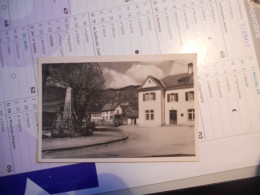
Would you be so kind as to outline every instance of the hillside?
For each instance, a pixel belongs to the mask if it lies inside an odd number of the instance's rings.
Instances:
[[[105,89],[103,93],[102,97],[99,104],[95,107],[93,111],[100,111],[105,104],[109,102],[113,102],[113,101],[118,103],[121,105],[125,105],[129,104],[134,110],[138,110],[138,94],[137,89],[141,86],[137,85],[130,85],[132,86],[128,86],[121,88],[115,89],[113,88]]]

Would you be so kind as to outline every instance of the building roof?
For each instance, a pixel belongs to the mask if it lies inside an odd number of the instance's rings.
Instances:
[[[60,104],[64,104],[64,100],[62,100],[58,101],[46,102],[45,103],[44,101],[43,106],[55,106]]]
[[[127,117],[134,117],[138,118],[138,111],[134,110],[130,111],[127,111],[126,114]]]
[[[142,87],[144,84],[139,88],[139,91],[149,90],[153,89],[153,90],[162,88],[165,89],[180,88],[184,88],[192,86],[194,84],[193,79],[193,74],[186,73],[182,73],[184,74],[172,75],[168,76],[160,80],[154,77],[149,75],[144,82],[145,83],[150,77],[157,85],[157,87],[142,88]]]
[[[101,111],[94,111],[92,112],[90,113],[92,114],[101,114]]]
[[[194,84],[193,81],[193,74],[183,73],[185,74],[174,75],[168,76],[163,79],[162,80],[162,81],[164,84],[166,88],[176,87],[183,86],[193,85]]]
[[[43,106],[43,112],[46,113],[60,113],[61,112],[59,108],[56,106]]]
[[[48,104],[43,104],[42,107],[42,112],[49,113],[60,113],[61,112],[59,104],[52,104],[54,105]]]
[[[150,75],[149,75],[147,79],[150,78],[156,82],[157,84],[158,85],[162,87],[164,87],[163,82],[162,84],[161,80],[158,79]]]
[[[131,106],[128,106],[123,109],[124,111],[125,116],[130,117],[138,117],[138,110],[133,109]]]
[[[115,110],[115,109],[119,104],[118,103],[108,102],[110,103],[106,103],[103,107],[101,111],[111,111]]]

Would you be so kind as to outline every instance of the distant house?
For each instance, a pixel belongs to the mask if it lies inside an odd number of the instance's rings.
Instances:
[[[91,115],[91,121],[96,123],[97,124],[114,124],[112,123],[117,122],[121,120],[122,120],[122,108],[118,103],[110,102],[108,103],[106,103],[102,108],[100,112],[92,112]]]
[[[140,87],[138,91],[139,113],[139,126],[149,126],[176,125],[186,125],[193,126],[195,118],[194,91],[193,75],[193,71],[192,63],[188,64],[188,69],[187,73],[176,75],[172,75],[160,80],[152,76],[148,76]]]
[[[97,124],[99,120],[100,122],[102,119],[102,113],[100,112],[92,112],[91,115],[91,122],[95,122]]]
[[[126,106],[122,106],[123,112],[123,114],[124,118],[123,116],[124,122],[123,120],[124,124],[131,125],[135,125],[137,124],[138,114],[138,110],[136,110],[132,107],[134,106],[128,105]]]
[[[114,121],[120,117],[121,115],[122,117],[122,110],[121,106],[117,103],[111,102],[107,103],[103,106],[103,107],[101,111],[102,120],[104,120],[110,122]]]

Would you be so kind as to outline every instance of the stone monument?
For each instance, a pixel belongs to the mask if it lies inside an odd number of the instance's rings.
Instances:
[[[72,115],[74,111],[74,104],[73,93],[73,89],[70,87],[68,87],[66,91],[65,102],[64,104],[63,119],[65,121],[64,128],[67,129],[72,130],[73,128],[73,119]]]

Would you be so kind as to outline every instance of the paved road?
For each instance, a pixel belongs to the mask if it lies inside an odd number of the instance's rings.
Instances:
[[[92,135],[88,136],[75,137],[57,138],[51,138],[43,139],[42,142],[42,150],[44,151],[68,149],[74,148],[78,148],[97,145],[105,143],[111,143],[115,141],[127,139],[128,137],[129,136],[125,135],[123,131],[117,128],[111,127],[98,127],[94,132]]]
[[[62,151],[53,151],[44,153],[44,158],[99,158],[134,157],[148,157],[163,156],[194,155],[194,127],[176,126],[150,127],[125,126],[116,127],[121,130],[130,137],[126,140],[122,141],[105,145],[96,146],[77,149],[66,150]]]

